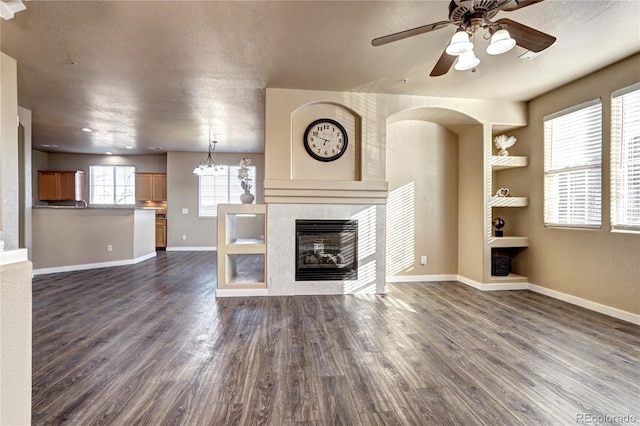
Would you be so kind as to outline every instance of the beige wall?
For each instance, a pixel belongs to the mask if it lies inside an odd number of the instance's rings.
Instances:
[[[31,326],[32,322],[31,299],[31,261],[0,266],[0,424],[30,424],[31,394]],[[0,217],[0,237],[7,243],[6,250],[17,248],[19,237],[19,204],[18,132],[17,125],[18,106],[17,101],[17,65],[14,59],[0,52],[0,153],[0,199],[2,199]]]
[[[87,188],[89,188],[89,167],[93,165],[112,165],[135,166],[137,172],[149,172],[166,173],[166,154],[150,155],[103,155],[81,154],[55,153],[45,153],[35,150],[33,152],[33,172],[34,176],[33,187],[33,196],[34,204],[47,204],[38,201],[38,189],[37,170],[53,170],[62,171],[77,170],[86,172]]]
[[[63,209],[37,208],[32,211],[33,227],[33,263],[36,270],[113,262],[130,261],[137,258],[155,253],[155,210],[113,209]],[[112,245],[113,250],[108,253],[106,245]],[[137,226],[143,229],[136,230]]]
[[[484,192],[483,145],[483,126],[476,126],[460,134],[458,139],[459,159],[458,165],[459,177],[458,202],[458,275],[479,282],[483,281],[484,232],[485,226],[483,217],[484,201],[483,196]]]
[[[326,92],[302,90],[267,88],[265,119],[265,164],[267,180],[286,180],[293,179],[291,163],[302,147],[302,133],[305,127],[301,124],[297,125],[294,119],[300,109],[316,104],[336,104],[347,108],[360,119],[360,130],[357,134],[359,141],[359,164],[351,164],[350,167],[360,167],[360,181],[386,181],[386,162],[385,141],[388,121],[395,116],[392,121],[409,118],[434,122],[450,128],[469,123],[523,123],[527,109],[524,103],[473,99],[442,98],[434,97],[342,92]],[[334,172],[343,177],[342,165],[327,163],[324,168],[329,175]],[[417,111],[414,117],[411,111]],[[338,118],[336,115],[327,118]]]
[[[17,65],[15,60],[0,52],[0,74],[2,91],[0,100],[1,116],[0,146],[2,167],[2,176],[0,193],[2,204],[1,217],[2,215],[0,237],[6,244],[6,249],[16,249],[19,245],[19,188],[18,147],[18,135],[17,118],[18,114],[17,95]]]
[[[0,425],[29,425],[31,418],[31,344],[32,308],[31,279],[32,266],[31,262],[19,262],[0,266],[0,356],[1,360],[0,365]]]
[[[206,159],[206,153],[176,152],[169,152],[167,156],[168,195],[167,208],[167,243],[168,249],[193,248],[215,248],[217,244],[216,218],[198,218],[198,197],[199,193],[198,176],[193,174],[193,170],[197,163]],[[241,154],[217,153],[213,156],[217,162],[228,165],[238,165],[242,157],[248,156],[256,166],[257,181],[252,191],[256,197],[255,203],[263,203],[262,183],[264,179],[264,154]],[[188,214],[181,213],[183,208],[188,209]],[[253,234],[265,235],[257,230]],[[182,235],[186,235],[186,240],[182,240]],[[263,227],[258,220],[258,227]]]
[[[413,120],[390,123],[387,128],[387,176],[389,183],[386,230],[387,234],[387,276],[458,274],[458,140],[456,135],[444,127],[433,123]],[[420,265],[420,255],[429,257],[426,265]]]
[[[529,282],[540,286],[635,314],[640,314],[640,235],[610,232],[609,170],[610,160],[610,100],[611,92],[640,81],[640,54],[548,93],[531,101],[529,109],[529,127],[513,133],[527,146],[521,146],[519,141],[515,148],[529,150],[530,166],[519,174],[512,174],[510,185],[527,188],[530,200],[528,212],[526,216],[530,246],[527,250]],[[603,174],[602,207],[603,221],[601,230],[546,229],[543,225],[543,118],[547,115],[595,98],[603,98]]]

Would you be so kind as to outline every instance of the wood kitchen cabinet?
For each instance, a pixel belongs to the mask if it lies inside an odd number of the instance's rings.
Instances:
[[[136,200],[141,201],[166,201],[167,197],[167,177],[165,173],[136,173]]]
[[[166,249],[167,243],[167,223],[166,219],[156,219],[156,248]]]
[[[86,201],[86,184],[85,173],[82,171],[38,171],[38,183],[39,199],[43,201]]]

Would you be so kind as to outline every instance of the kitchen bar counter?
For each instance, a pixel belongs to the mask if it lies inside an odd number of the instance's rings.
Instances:
[[[155,226],[156,208],[124,207],[88,207],[34,206],[32,213],[33,241],[33,260],[34,274],[40,274],[88,269],[137,263],[155,256]]]
[[[166,210],[166,208],[160,207],[144,207],[127,205],[117,206],[100,206],[90,205],[86,206],[68,205],[35,205],[31,207],[34,209],[68,209],[79,210],[90,209],[113,210],[155,210],[153,211],[162,210]]]

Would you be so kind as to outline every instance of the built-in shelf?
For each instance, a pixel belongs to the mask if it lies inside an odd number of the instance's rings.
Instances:
[[[489,237],[488,243],[491,248],[509,248],[528,247],[529,243],[529,237],[513,236],[506,236],[504,237]]]
[[[491,276],[491,282],[494,283],[524,283],[528,282],[528,278],[514,273],[509,273],[509,275],[507,276]]]
[[[229,204],[227,205],[218,205],[218,220],[217,224],[218,238],[217,254],[218,264],[218,281],[217,288],[226,291],[261,289],[266,289],[265,267],[266,263],[266,247],[264,235],[259,238],[238,238],[240,228],[239,220],[248,221],[262,221],[263,227],[266,222],[266,204]]]
[[[491,156],[489,159],[489,165],[495,170],[502,170],[512,168],[524,167],[528,166],[528,157],[522,156]]]
[[[525,196],[514,196],[527,194],[515,194],[502,197],[496,196],[496,191],[502,189],[500,184],[508,181],[507,175],[501,176],[501,172],[505,170],[529,167],[529,157],[523,156],[499,155],[492,141],[496,133],[505,131],[498,125],[493,125],[492,137],[484,140],[485,151],[488,155],[486,159],[485,176],[486,180],[485,185],[486,191],[484,201],[486,214],[484,219],[487,221],[484,251],[483,278],[485,283],[499,285],[504,284],[506,288],[512,288],[508,285],[518,285],[528,283],[528,278],[513,272],[505,276],[497,276],[491,275],[494,256],[508,256],[511,262],[525,249],[529,246],[529,238],[525,236],[513,236],[495,237],[492,231],[492,223],[497,213],[494,209],[501,208],[524,208],[529,206],[529,198]]]
[[[529,201],[528,197],[513,197],[509,196],[505,197],[494,197],[496,196],[490,198],[489,205],[491,207],[527,207]]]

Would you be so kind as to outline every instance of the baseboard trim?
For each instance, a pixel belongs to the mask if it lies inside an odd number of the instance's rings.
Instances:
[[[86,270],[109,267],[131,265],[156,257],[156,252],[153,252],[146,255],[141,256],[137,258],[114,261],[86,264],[72,265],[57,267],[34,269],[33,274],[34,276],[39,275]]]
[[[457,281],[457,275],[415,275],[413,276],[386,276],[386,282],[393,283],[403,283],[426,282],[449,281]]]
[[[497,291],[520,290],[526,290],[530,287],[528,283],[483,283],[475,281],[463,276],[458,275],[456,280],[472,287],[482,291]]]
[[[263,296],[267,296],[267,289],[216,289],[216,298],[235,297],[242,297]]]
[[[168,247],[167,246],[166,251],[217,251],[217,247]]]
[[[529,284],[529,290],[559,300],[578,306],[609,316],[638,325],[640,325],[640,315],[633,314],[629,312],[597,303],[578,297],[533,284]]]

